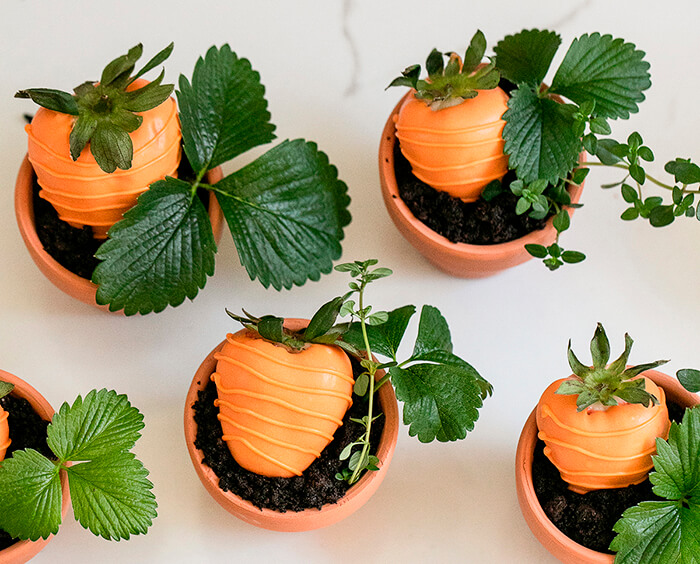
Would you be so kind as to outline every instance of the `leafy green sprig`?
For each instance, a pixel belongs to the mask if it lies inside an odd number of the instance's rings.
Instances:
[[[14,388],[14,385],[10,383],[2,381],[0,381],[0,399],[1,399],[11,393]]]
[[[136,112],[145,112],[158,106],[169,98],[174,88],[173,84],[161,84],[164,77],[164,71],[154,80],[138,89],[129,89],[133,82],[165,61],[170,55],[174,46],[173,42],[158,53],[135,73],[135,66],[144,51],[140,43],[126,53],[110,62],[103,70],[99,82],[86,81],[75,88],[73,94],[54,89],[38,88],[20,90],[15,94],[15,98],[30,98],[36,103],[50,110],[77,116],[70,134],[70,153],[73,160],[77,160],[84,148],[89,143],[91,152],[100,168],[109,174],[118,168],[125,170],[131,167],[133,156],[133,144],[129,134],[139,128],[144,119]]]
[[[114,311],[123,309],[126,315],[154,313],[194,298],[214,271],[215,243],[210,219],[197,191],[208,191],[219,203],[234,240],[240,259],[251,279],[257,278],[266,287],[287,288],[320,278],[340,255],[345,226],[350,223],[348,188],[338,177],[338,171],[315,143],[299,139],[284,141],[241,169],[212,184],[205,182],[205,173],[254,147],[271,142],[275,137],[259,75],[247,59],[238,57],[227,45],[212,48],[196,64],[191,80],[181,75],[177,95],[184,150],[196,177],[191,181],[168,177],[152,184],[122,220],[109,229],[108,238],[95,253],[100,262],[91,279],[98,287],[96,301]],[[154,57],[145,67],[131,77],[142,47],[137,46],[105,67],[100,84],[86,83],[76,90],[76,98],[58,91],[32,90],[22,91],[46,107],[79,115],[70,140],[80,150],[89,141],[92,152],[126,154],[125,143],[131,143],[128,133],[140,126],[141,118],[128,111],[143,111],[173,91],[159,84],[161,77],[138,91],[123,91],[132,81],[167,58],[172,45]],[[113,122],[96,114],[103,105],[110,106],[110,120],[128,125],[121,133],[107,136],[103,147],[99,132]],[[89,123],[94,118],[98,123],[91,137],[84,135]],[[99,97],[91,107],[85,100]],[[126,161],[117,160],[118,166],[127,165]]]
[[[140,436],[140,430],[144,427],[142,414],[128,402],[127,396],[103,389],[89,392],[84,399],[79,395],[72,406],[64,403],[47,428],[47,444],[56,457],[53,461],[33,449],[20,450],[0,463],[0,527],[13,537],[35,541],[56,533],[61,523],[62,491],[60,473],[65,472],[68,479],[74,516],[84,528],[108,540],[128,539],[131,535],[145,534],[156,516],[157,503],[152,492],[153,485],[147,478],[148,472],[130,451]]]
[[[264,338],[298,349],[309,343],[335,344],[359,360],[363,370],[357,377],[353,392],[367,402],[367,415],[353,420],[365,427],[360,436],[343,450],[340,458],[348,461],[348,467],[337,474],[336,478],[355,483],[364,470],[377,470],[380,462],[370,450],[370,436],[372,425],[377,417],[374,412],[374,393],[384,385],[393,384],[398,399],[404,403],[403,420],[409,427],[409,435],[418,437],[421,442],[462,440],[473,427],[484,399],[492,393],[492,386],[468,363],[453,353],[450,331],[446,321],[437,308],[425,305],[421,311],[418,332],[412,355],[406,360],[398,361],[398,350],[409,322],[416,310],[415,306],[407,305],[389,312],[372,310],[372,306],[366,303],[365,292],[369,284],[392,274],[390,268],[373,268],[378,262],[374,259],[336,265],[335,270],[349,273],[353,279],[349,284],[350,291],[327,302],[314,315],[305,330],[293,331],[283,327],[283,318],[272,316],[255,317],[245,312],[243,316],[228,314],[248,328],[255,330]],[[386,375],[377,381],[378,370],[389,370]],[[349,317],[349,322],[337,323],[338,317]],[[376,355],[388,358],[384,363],[376,359]]]
[[[637,403],[647,407],[658,404],[658,398],[645,390],[645,382],[642,378],[634,379],[637,375],[666,363],[669,360],[660,360],[645,364],[627,367],[633,341],[629,335],[625,333],[625,351],[613,362],[608,364],[610,357],[610,344],[602,324],[598,323],[590,344],[590,349],[593,362],[592,366],[583,365],[572,350],[570,340],[567,351],[569,364],[576,377],[562,382],[555,393],[565,395],[576,395],[577,410],[582,411],[592,406],[598,406],[602,409],[617,405],[620,399],[628,403]]]
[[[403,71],[401,76],[394,79],[387,88],[397,86],[407,86],[414,89],[416,98],[425,100],[434,111],[457,105],[467,99],[477,97],[478,91],[492,89],[499,85],[500,76],[492,61],[480,67],[486,48],[486,41],[483,33],[479,29],[473,36],[462,60],[455,52],[443,53],[434,48],[426,59],[427,79],[420,79],[421,66],[417,64],[411,65]],[[447,56],[447,65],[443,60]]]
[[[667,184],[652,177],[645,170],[644,164],[654,160],[654,154],[643,142],[641,135],[634,131],[624,144],[601,136],[612,133],[608,120],[627,117],[638,110],[638,103],[644,100],[643,93],[651,84],[644,52],[637,50],[633,44],[598,33],[586,34],[574,40],[566,54],[549,87],[542,83],[561,41],[557,34],[549,31],[526,30],[505,38],[495,47],[497,68],[503,76],[517,85],[504,118],[507,123],[504,129],[505,151],[510,157],[509,166],[516,169],[518,178],[529,184],[544,180],[551,186],[557,185],[591,166],[611,166],[625,170],[626,174],[622,181],[604,187],[621,186],[623,199],[631,205],[621,216],[624,221],[643,217],[656,227],[666,226],[681,216],[700,218],[700,213],[694,205],[694,197],[700,190],[687,186],[700,183],[700,168],[689,160],[678,158],[666,164],[665,170],[675,176],[675,184]],[[552,249],[537,245],[527,245],[527,250],[532,255],[543,260],[550,269],[558,268],[564,262],[579,262],[586,257],[581,253],[575,253],[576,261],[565,260],[558,240],[562,230],[557,228],[557,238]],[[658,196],[643,197],[642,186],[648,180],[672,192],[672,202],[667,204]],[[579,162],[578,155],[583,149],[598,158],[599,162]],[[567,103],[556,103],[562,98],[568,99]]]
[[[616,551],[615,564],[664,564],[679,563],[696,564],[700,558],[700,406],[685,410],[681,424],[672,423],[667,441],[658,437],[656,443],[657,454],[653,457],[654,469],[649,476],[654,492],[663,501],[646,501],[626,510],[612,529],[618,534],[611,543],[610,550]]]

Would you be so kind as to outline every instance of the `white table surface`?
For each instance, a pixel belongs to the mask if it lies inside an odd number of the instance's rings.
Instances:
[[[575,36],[596,30],[627,38],[649,53],[653,84],[638,115],[613,127],[618,139],[638,128],[658,157],[652,170],[663,176],[663,163],[679,155],[699,160],[698,68],[700,4],[692,0],[670,2],[585,0],[581,2],[492,0],[486,2],[448,1],[185,1],[3,0],[0,6],[0,186],[0,367],[30,382],[56,407],[97,386],[125,392],[144,413],[147,426],[135,450],[151,472],[160,513],[148,535],[113,544],[91,536],[69,516],[59,534],[34,562],[171,563],[247,561],[274,562],[553,562],[522,520],[515,496],[513,458],[521,426],[547,383],[569,374],[565,352],[569,337],[584,357],[596,321],[604,322],[617,352],[626,330],[636,339],[631,361],[642,362],[670,356],[669,371],[700,364],[696,339],[700,329],[698,221],[686,219],[659,231],[642,222],[624,223],[618,219],[625,206],[618,192],[600,190],[599,185],[619,178],[615,171],[592,170],[583,194],[583,204],[561,243],[588,254],[586,262],[551,273],[535,260],[487,280],[454,279],[433,269],[397,232],[382,205],[375,156],[384,120],[402,93],[383,89],[407,65],[423,61],[431,48],[462,51],[477,27],[483,29],[490,44],[525,27],[555,28],[564,38],[557,61]],[[261,73],[278,138],[312,138],[328,153],[350,188],[353,221],[346,232],[343,260],[376,257],[396,275],[373,286],[369,297],[378,308],[391,309],[408,303],[437,305],[449,318],[456,350],[496,386],[473,433],[461,443],[421,445],[403,429],[387,478],[369,503],[345,521],[323,530],[297,534],[271,533],[243,523],[221,509],[202,488],[186,453],[181,420],[185,394],[200,360],[234,327],[223,308],[301,317],[346,287],[346,276],[336,273],[288,292],[277,293],[249,280],[239,262],[230,235],[224,235],[217,257],[216,273],[195,301],[157,315],[129,318],[104,313],[63,295],[42,276],[27,254],[15,223],[13,207],[14,178],[27,146],[22,113],[34,111],[31,103],[12,99],[19,88],[43,86],[69,90],[87,78],[97,79],[104,64],[141,40],[147,58],[173,39],[177,46],[167,65],[167,79],[191,73],[196,58],[212,44],[228,42]]]

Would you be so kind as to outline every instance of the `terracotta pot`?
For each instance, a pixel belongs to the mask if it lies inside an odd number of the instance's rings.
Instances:
[[[39,414],[41,418],[50,421],[54,415],[54,410],[44,397],[31,386],[19,378],[0,369],[0,380],[8,382],[15,386],[12,395],[28,400],[35,411]],[[37,541],[19,541],[7,548],[0,551],[0,564],[23,564],[35,556],[53,538],[53,534],[45,540],[41,539]],[[62,500],[62,517],[65,518],[70,502],[69,488],[66,473],[61,471],[61,483],[63,495]]]
[[[379,147],[379,167],[381,187],[385,204],[391,218],[400,232],[426,259],[445,272],[457,277],[470,278],[478,278],[490,276],[508,268],[518,265],[532,258],[524,248],[526,244],[550,245],[556,239],[556,232],[550,219],[544,228],[512,241],[493,245],[477,245],[451,242],[431,229],[415,217],[399,195],[394,169],[394,148],[396,141],[396,131],[394,119],[404,101],[412,92],[408,92],[396,105],[385,125]],[[583,187],[582,185],[570,187],[569,192],[573,203],[578,203]],[[573,208],[568,208],[569,215],[573,215]],[[585,153],[581,153],[581,159],[585,161]]]
[[[193,406],[198,397],[198,392],[204,389],[216,367],[215,353],[219,351],[226,341],[222,341],[207,357],[197,371],[187,394],[184,417],[185,435],[188,450],[198,476],[209,493],[224,509],[246,522],[265,529],[287,532],[298,532],[316,529],[333,524],[347,517],[357,510],[370,498],[380,485],[388,469],[397,442],[399,419],[397,402],[392,385],[383,385],[377,393],[385,415],[385,424],[376,455],[382,463],[378,471],[366,472],[337,503],[325,505],[320,509],[308,509],[298,512],[288,511],[284,513],[268,509],[259,509],[251,503],[232,493],[221,490],[218,485],[219,479],[211,468],[202,462],[203,453],[194,446],[197,428],[194,418]],[[304,327],[309,320],[289,319],[285,326],[296,328]],[[382,370],[376,374],[380,378],[385,374]]]
[[[536,537],[550,553],[566,564],[613,564],[614,556],[586,548],[567,537],[549,520],[539,502],[534,490],[532,471],[532,466],[538,430],[536,424],[535,410],[534,409],[525,424],[518,443],[515,465],[516,487],[520,508],[531,530]],[[685,390],[680,384],[677,379],[657,371],[651,370],[642,374],[664,389],[668,401],[674,402],[685,408],[700,404],[700,397]]]
[[[100,306],[96,304],[95,298],[97,286],[90,281],[75,274],[61,265],[50,255],[44,250],[36,231],[34,220],[33,197],[32,189],[35,175],[26,155],[18,173],[15,190],[15,213],[21,235],[33,260],[46,277],[58,288],[65,293],[85,303],[99,308],[105,311],[109,311],[108,306]],[[212,225],[215,241],[219,241],[223,226],[223,215],[215,197],[211,197],[208,210]],[[223,177],[221,168],[217,167],[208,173],[208,183],[215,183]]]

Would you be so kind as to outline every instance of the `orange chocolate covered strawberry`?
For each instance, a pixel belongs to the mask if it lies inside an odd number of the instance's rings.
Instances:
[[[236,461],[243,467],[258,474],[274,477],[286,477],[299,476],[321,453],[330,442],[346,411],[352,403],[353,375],[350,361],[346,353],[336,346],[306,343],[296,350],[284,344],[264,339],[250,327],[229,335],[222,349],[215,356],[218,362],[212,380],[216,383],[223,437]]]
[[[414,89],[402,105],[396,118],[396,133],[402,153],[410,163],[415,176],[432,187],[468,202],[477,200],[486,186],[491,182],[502,178],[508,170],[508,157],[503,153],[504,143],[501,135],[506,122],[501,118],[507,109],[508,95],[497,86],[500,77],[493,64],[480,64],[486,48],[484,36],[479,30],[473,38],[462,62],[456,53],[443,54],[434,49],[426,60],[427,80],[419,80],[420,66],[416,65],[407,68],[390,86],[410,86]],[[443,65],[443,55],[450,55],[447,64]]]
[[[142,52],[140,43],[125,55],[114,60],[105,68],[98,83],[86,82],[75,88],[74,94],[48,89],[29,89],[18,92],[15,96],[30,98],[42,106],[26,129],[29,137],[28,154],[41,188],[40,195],[54,206],[60,218],[75,227],[92,226],[95,238],[105,238],[109,228],[122,218],[123,213],[135,205],[137,198],[152,183],[167,176],[176,176],[181,154],[181,136],[176,103],[171,96],[173,85],[162,85],[163,73],[152,83],[138,77],[165,60],[172,50],[172,45],[163,50],[133,76],[134,67]]]
[[[570,365],[574,373],[572,377],[556,381],[547,388],[539,401],[536,412],[539,438],[545,442],[545,454],[559,470],[562,478],[574,492],[583,493],[596,489],[617,488],[643,482],[653,467],[652,457],[656,452],[656,438],[666,438],[670,425],[664,391],[640,373],[666,362],[660,361],[638,366],[626,367],[633,340],[625,335],[625,352],[609,366],[609,343],[602,325],[598,325],[591,344],[593,366],[584,366],[576,357],[569,342],[568,355]]]
[[[6,452],[11,443],[9,435],[9,427],[8,420],[9,414],[0,404],[0,461],[2,461],[5,457]],[[14,386],[6,382],[0,381],[0,398],[1,398],[10,393]]]

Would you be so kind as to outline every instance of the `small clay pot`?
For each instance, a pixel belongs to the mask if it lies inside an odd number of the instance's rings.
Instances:
[[[45,398],[31,386],[19,378],[0,369],[0,380],[11,383],[15,386],[11,393],[17,397],[26,399],[43,420],[51,421],[55,411]],[[22,564],[28,561],[44,548],[47,543],[54,537],[52,535],[45,539],[34,541],[19,541],[7,548],[0,551],[0,564]],[[65,518],[70,502],[69,488],[66,473],[62,470],[60,474],[62,491],[62,517]]]
[[[203,463],[203,453],[194,446],[197,430],[197,425],[194,420],[194,404],[198,398],[198,392],[204,389],[208,383],[217,363],[213,355],[220,350],[226,341],[222,341],[206,358],[197,371],[187,394],[184,417],[185,435],[188,450],[198,476],[210,495],[227,511],[246,522],[265,529],[286,532],[298,532],[316,529],[333,524],[349,516],[362,506],[377,490],[387,471],[397,442],[399,421],[398,405],[392,385],[384,385],[377,392],[385,417],[385,424],[376,455],[381,462],[379,470],[366,472],[337,503],[323,506],[320,510],[314,508],[296,512],[292,511],[280,512],[269,509],[261,509],[229,491],[224,491],[219,488],[219,479],[211,468]],[[305,327],[309,320],[290,319],[285,322],[285,326],[294,329]],[[378,380],[384,375],[384,371],[377,371]]]
[[[108,306],[101,306],[96,303],[96,297],[97,286],[87,279],[80,277],[64,267],[45,251],[38,237],[34,221],[33,196],[33,182],[35,175],[32,167],[26,155],[18,173],[15,190],[15,213],[21,235],[33,260],[46,277],[58,288],[65,293],[85,303],[99,308],[105,311],[109,311]],[[223,215],[216,199],[213,195],[210,199],[208,211],[212,226],[215,239],[218,243],[221,236],[223,225]],[[215,183],[223,177],[221,168],[217,167],[209,172],[207,178],[209,183]]]
[[[479,245],[451,242],[431,229],[415,217],[400,197],[394,169],[394,146],[397,141],[395,123],[394,119],[407,96],[412,95],[409,91],[396,105],[385,125],[379,147],[379,167],[381,187],[385,204],[391,218],[402,235],[429,261],[441,270],[453,276],[465,278],[478,278],[487,277],[527,261],[533,257],[523,248],[527,244],[538,244],[548,246],[557,238],[551,217],[543,229],[532,232],[521,238],[509,242],[490,245]],[[569,187],[569,191],[573,204],[578,202],[583,188],[583,184]],[[585,153],[581,153],[580,160],[585,160]],[[573,208],[568,208],[569,215],[573,215]]]
[[[547,550],[565,564],[613,564],[614,556],[589,549],[573,541],[558,529],[549,519],[542,508],[535,493],[532,474],[532,467],[538,431],[536,424],[535,410],[533,410],[525,424],[518,443],[515,463],[516,487],[520,508],[532,532]],[[684,389],[677,379],[657,371],[649,370],[642,374],[664,389],[668,401],[673,402],[685,408],[700,404],[700,397]]]

